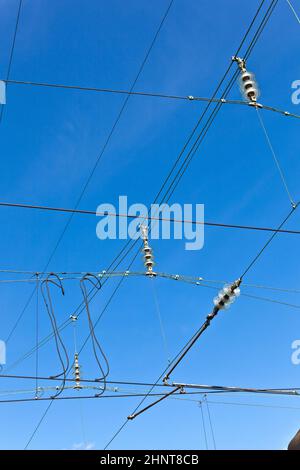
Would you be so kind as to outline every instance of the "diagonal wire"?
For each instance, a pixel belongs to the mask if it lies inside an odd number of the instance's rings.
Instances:
[[[202,425],[205,441],[205,445],[207,451],[208,449],[208,444],[206,428],[205,423],[204,414],[203,410],[202,401],[199,401],[199,405],[201,412],[202,421]]]
[[[158,298],[155,282],[156,280],[154,276],[150,279],[154,302],[156,311],[159,323],[161,336],[166,358],[166,363],[170,365],[170,355],[167,338],[162,317],[161,311]]]
[[[240,278],[243,278],[256,262],[260,257],[278,233],[278,229],[279,231],[289,219],[292,215],[299,205],[299,203],[298,203],[293,206],[291,210],[288,214],[280,224],[277,231],[272,234],[272,235],[263,246],[246,268],[242,275],[241,274]]]
[[[35,435],[39,429],[41,425],[48,413],[54,401],[52,398],[49,404],[45,410],[42,416],[39,421],[34,430],[30,436],[24,448],[24,450],[27,450]]]
[[[208,417],[209,419],[210,428],[213,442],[214,450],[216,450],[216,446],[215,435],[212,423],[210,410],[207,398],[207,397],[206,393],[203,398],[204,403],[206,404]]]
[[[300,18],[292,4],[290,0],[286,0],[294,15],[298,23],[300,24]]]
[[[276,154],[269,135],[265,125],[258,107],[256,107],[257,115],[264,134],[268,145],[279,173],[281,179],[287,194],[292,206],[296,205],[295,204],[290,192],[285,175],[281,166],[278,158]]]

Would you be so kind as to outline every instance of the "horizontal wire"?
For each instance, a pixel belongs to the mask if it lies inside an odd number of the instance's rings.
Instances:
[[[77,280],[83,278],[75,275],[80,274],[82,276],[88,273],[92,274],[101,278],[124,277],[134,277],[139,276],[148,278],[147,272],[141,271],[97,271],[88,270],[84,271],[58,271],[54,273],[60,276],[60,280]],[[209,287],[204,284],[204,282],[215,284],[230,284],[232,281],[222,279],[207,279],[201,276],[195,276],[180,274],[174,274],[155,271],[155,276],[165,279],[169,279],[175,281],[195,284],[201,286]],[[285,287],[269,286],[262,284],[243,283],[243,287],[281,292],[293,294],[300,294],[300,289],[290,289]],[[12,270],[6,269],[0,269],[0,273],[23,274],[40,275],[45,274],[43,275],[54,274],[49,272],[31,271]],[[11,282],[36,282],[35,279],[30,278],[28,279],[0,279],[0,283]],[[66,277],[64,276],[74,275],[74,277]],[[43,277],[39,278],[43,280]]]
[[[81,395],[73,396],[74,395],[68,396],[48,397],[38,397],[30,398],[12,399],[0,400],[0,404],[11,403],[24,403],[28,402],[49,401],[65,400],[88,399],[92,399],[115,398],[124,398],[147,397],[164,397],[166,393],[150,393],[152,394],[144,393],[137,393],[119,394],[115,393],[112,395],[91,395],[79,396]],[[195,391],[193,392],[185,392],[185,395],[198,395],[198,394],[202,395],[204,392]],[[183,395],[179,391],[178,393],[174,392],[173,395]],[[213,391],[207,391],[206,394],[216,393]]]
[[[50,401],[65,400],[88,399],[120,398],[151,397],[159,397],[172,398],[170,397],[166,397],[166,393],[135,393],[121,394],[115,393],[112,395],[83,395],[85,396],[78,395],[51,397],[40,397],[28,398],[12,399],[0,400],[0,404],[11,403],[24,403],[29,402]],[[272,395],[286,395],[293,396],[298,394],[294,394],[287,392],[283,391],[273,392],[272,390],[262,391],[253,391],[245,390],[246,393],[262,393]],[[203,391],[185,392],[184,393],[180,391],[178,392],[174,390],[172,396],[176,395],[180,396],[187,395],[203,395]],[[217,390],[218,393],[226,391],[227,393],[231,393],[236,392],[233,390]],[[204,393],[209,394],[215,392],[215,390],[209,391],[209,390]],[[243,392],[243,389],[238,390],[239,393]]]
[[[207,403],[211,404],[215,404],[235,406],[254,407],[270,408],[279,409],[280,409],[300,410],[300,407],[291,406],[283,405],[271,405],[259,403],[238,402],[226,401],[207,400]],[[199,400],[189,398],[179,397],[170,397],[170,399],[179,400],[188,402],[199,403]]]
[[[45,376],[25,375],[0,374],[0,378],[13,379],[37,380],[54,381],[60,382],[57,378]],[[106,380],[106,383],[111,384],[122,385],[145,386],[152,386],[155,384],[145,382],[123,381]],[[102,383],[95,379],[82,379],[81,377],[80,382],[85,383]],[[66,378],[66,382],[76,383],[76,380],[72,378]],[[165,384],[157,384],[157,387],[165,387]]]
[[[268,394],[283,395],[300,396],[300,387],[290,388],[258,388],[248,387],[226,386],[199,384],[183,383],[173,382],[170,384],[174,388],[180,387],[183,390],[188,389],[209,390],[229,392],[240,393]]]
[[[107,380],[108,384],[141,386],[152,387],[157,387],[167,389],[179,386],[188,389],[198,389],[202,391],[201,393],[208,391],[223,392],[248,393],[285,394],[298,395],[298,390],[300,393],[300,387],[276,388],[250,388],[230,386],[199,384],[180,384],[174,383],[170,384],[164,383],[154,383],[135,381],[129,381]],[[54,381],[59,382],[58,378],[44,376],[12,375],[1,374],[0,379],[3,378],[9,379],[36,380]],[[80,382],[85,383],[93,383],[102,384],[96,379],[81,379]],[[76,380],[72,378],[66,378],[66,382],[76,383]]]
[[[208,403],[211,404],[230,405],[254,407],[270,408],[279,409],[285,409],[296,410],[300,410],[300,407],[287,406],[283,405],[272,405],[255,403],[255,404],[240,402],[242,403],[234,402],[224,402],[218,401],[212,400],[214,401],[209,400]]]
[[[219,99],[215,98],[202,97],[190,95],[180,95],[157,93],[152,92],[121,90],[117,89],[81,86],[52,83],[17,80],[8,79],[10,80],[1,80],[7,84],[22,85],[61,89],[79,91],[84,91],[101,93],[118,94],[134,96],[138,96],[159,98],[173,100],[204,102],[237,105],[242,105],[252,107],[254,108],[253,103],[241,100],[231,100],[223,98]],[[259,103],[255,107],[278,113],[282,115],[288,116],[300,119],[299,115],[270,106]]]
[[[30,204],[18,203],[0,202],[0,207],[20,208],[27,209],[66,213],[72,213],[86,215],[103,216],[107,216],[119,218],[122,217],[132,219],[152,220],[157,221],[163,221],[175,223],[180,223],[224,228],[228,228],[249,230],[273,232],[300,235],[300,230],[295,230],[279,229],[268,227],[234,224],[230,224],[215,222],[200,221],[185,219],[180,219],[150,216],[140,215],[134,215],[117,213],[99,212],[93,210],[75,209]]]
[[[249,294],[243,292],[241,295],[245,297],[252,298],[258,300],[269,302],[293,308],[300,309],[300,305],[294,304],[287,302],[260,296],[253,295]],[[202,287],[211,288],[218,290],[220,288],[217,286],[213,286],[207,285],[202,282],[198,281],[191,281],[183,278],[181,279],[176,279],[176,281],[188,283],[193,285],[197,285]],[[20,280],[0,280],[0,284],[3,283],[25,283],[36,282],[32,279],[22,279]],[[80,277],[59,277],[60,280],[68,281],[69,280],[78,280],[83,279]],[[280,291],[292,293],[299,293],[299,291],[293,290],[290,291],[286,289],[281,289],[283,290],[277,288],[276,291]],[[174,277],[168,276],[162,276],[162,277],[175,280]],[[146,272],[139,275],[147,277]],[[268,291],[273,289],[270,287],[265,287]],[[123,278],[124,273],[119,275]],[[208,280],[204,282],[214,282]],[[115,275],[111,277],[117,277]],[[262,289],[263,287],[259,287]],[[159,277],[159,275],[156,276]],[[243,286],[246,287],[246,285]],[[255,287],[258,288],[258,286]]]

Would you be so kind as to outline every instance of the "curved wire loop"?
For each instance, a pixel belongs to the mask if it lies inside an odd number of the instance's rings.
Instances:
[[[63,286],[61,280],[58,275],[54,273],[50,273],[43,281],[41,284],[41,291],[45,306],[49,317],[51,322],[57,353],[62,368],[62,372],[55,375],[51,376],[51,378],[57,378],[62,377],[62,385],[57,388],[57,393],[51,398],[55,398],[62,393],[65,387],[67,371],[69,367],[69,359],[68,355],[67,350],[60,335],[55,316],[51,294],[49,284],[56,286],[60,290],[62,295],[65,294]]]
[[[109,374],[109,364],[106,356],[96,336],[95,332],[95,328],[91,317],[89,303],[87,287],[88,282],[96,289],[100,290],[102,286],[100,279],[93,274],[87,272],[80,281],[80,286],[82,293],[84,301],[86,311],[87,315],[90,334],[94,356],[99,368],[101,376],[95,380],[104,381],[103,394],[106,387],[106,379]],[[103,360],[105,365],[103,367]]]

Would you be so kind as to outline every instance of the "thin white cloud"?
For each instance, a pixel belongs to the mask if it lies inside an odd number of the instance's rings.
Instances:
[[[93,442],[82,442],[78,443],[74,443],[72,447],[72,450],[91,450],[95,448],[95,443]]]

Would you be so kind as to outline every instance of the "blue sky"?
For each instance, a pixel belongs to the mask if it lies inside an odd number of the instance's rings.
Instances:
[[[0,131],[0,177],[1,201],[20,202],[73,207],[124,100],[122,95],[100,94],[10,85]],[[70,1],[24,0],[10,79],[129,89],[167,7],[168,1]],[[237,224],[277,226],[288,212],[290,206],[254,111],[248,107],[224,106],[172,198],[172,202],[205,204],[205,220]],[[300,368],[291,363],[291,343],[300,337],[299,310],[242,296],[228,312],[222,313],[174,374],[175,379],[189,382],[256,387],[298,387]],[[171,10],[135,90],[184,95],[210,96],[227,66],[260,2],[175,0]],[[95,210],[103,202],[116,203],[119,195],[127,195],[129,201],[150,204],[205,106],[198,102],[132,97],[79,207]],[[110,380],[154,381],[164,368],[166,360],[149,279],[126,279],[104,316],[97,330],[111,365]],[[210,406],[217,447],[221,449],[282,449],[300,426],[300,403],[297,398],[215,395]],[[185,251],[183,240],[152,242],[158,271],[202,276],[208,279],[236,279],[269,236],[265,233],[216,229],[206,227],[204,248],[200,251]],[[30,446],[39,449],[66,449],[85,441],[101,449],[136,405],[137,398],[55,402]],[[261,102],[300,114],[300,107],[291,103],[292,82],[300,78],[298,57],[300,29],[286,2],[281,0],[249,61],[249,69],[255,72],[261,91]],[[200,409],[195,401],[168,400],[130,423],[113,443],[112,448],[159,448],[180,449],[205,448]],[[67,220],[67,215],[1,208],[1,269],[42,270]],[[211,308],[214,290],[155,279],[156,287],[170,351],[172,357],[199,326]],[[49,267],[54,271],[95,271],[105,269],[123,245],[122,240],[98,241],[95,233],[97,221],[94,216],[75,216]],[[297,235],[278,236],[246,278],[247,283],[299,288],[299,247]],[[263,116],[274,147],[283,167],[293,196],[299,201],[299,121],[264,111]],[[46,402],[25,404],[1,404],[1,449],[23,448],[46,407]],[[1,284],[1,340],[6,338],[32,290],[32,284]],[[35,344],[35,305],[33,301],[8,345],[7,368]],[[0,0],[0,76],[5,78],[18,2],[14,0]],[[65,301],[57,298],[59,323],[65,321],[81,299],[78,281],[67,281]],[[52,342],[40,352],[40,375],[51,375],[58,367]],[[245,292],[299,305],[299,295],[273,293],[245,288]],[[92,314],[96,319],[117,282],[111,280],[92,305]],[[96,373],[91,348],[87,347],[82,356],[83,375],[93,377]],[[36,361],[33,356],[13,369],[16,374],[34,375]],[[40,304],[40,335],[46,335],[51,331],[44,307]],[[1,390],[29,388],[35,384],[1,380]],[[299,215],[296,211],[286,227],[299,230]],[[81,319],[78,328],[79,341],[84,341],[87,325]],[[273,408],[235,405],[244,402],[250,404],[279,405],[284,408]],[[65,342],[72,348],[72,331],[69,327],[64,333]],[[85,434],[77,419],[81,402]],[[241,99],[237,84],[229,96],[234,99]],[[141,255],[134,264],[134,270],[142,270]],[[121,267],[127,269],[127,259]]]

